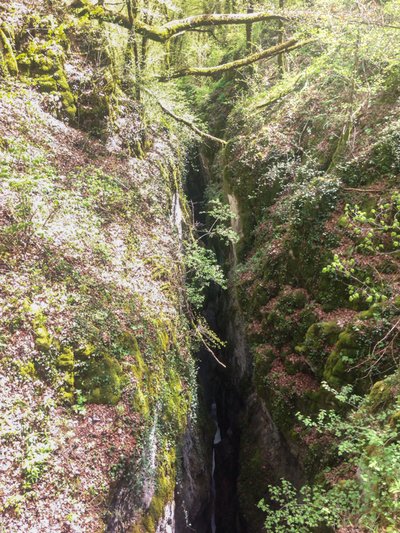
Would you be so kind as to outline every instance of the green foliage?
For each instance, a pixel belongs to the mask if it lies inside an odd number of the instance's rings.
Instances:
[[[340,415],[335,410],[321,410],[315,419],[297,413],[298,418],[308,430],[312,429],[323,435],[329,434],[333,437],[338,456],[343,463],[349,465],[353,474],[331,485],[327,482],[315,482],[312,487],[305,485],[298,493],[289,482],[282,480],[281,486],[269,487],[269,500],[263,500],[259,505],[267,514],[265,526],[268,531],[277,532],[307,532],[314,527],[323,526],[342,527],[356,523],[370,531],[396,531],[400,525],[398,495],[400,491],[398,480],[398,473],[400,466],[400,445],[398,441],[399,428],[397,414],[400,408],[399,399],[394,394],[387,396],[386,403],[380,403],[380,410],[371,412],[371,401],[377,402],[369,396],[363,398],[353,393],[351,385],[344,387],[338,392],[325,383],[324,388],[335,396],[336,400],[350,410],[349,415]],[[398,378],[390,378],[385,385],[385,389],[394,391],[398,384]],[[329,479],[329,469],[324,475]]]
[[[228,205],[223,203],[220,198],[209,199],[207,211],[203,212],[209,219],[209,227],[204,229],[199,230],[200,235],[197,240],[185,243],[184,254],[184,263],[186,268],[187,282],[187,290],[188,300],[195,309],[200,309],[205,300],[205,290],[213,283],[215,283],[225,290],[226,286],[226,279],[213,250],[202,245],[200,241],[204,238],[215,238],[227,245],[237,242],[238,236],[236,232],[232,229],[230,225],[234,217]]]
[[[357,205],[353,206],[346,205],[344,222],[352,239],[355,243],[355,249],[360,255],[348,258],[343,253],[334,255],[333,261],[321,271],[326,274],[336,276],[347,284],[350,302],[364,301],[369,304],[386,301],[391,290],[382,280],[382,276],[377,275],[376,270],[366,269],[363,263],[363,256],[369,255],[396,259],[400,254],[400,193],[394,192],[388,201],[381,200],[376,206],[369,211],[363,210]]]
[[[55,448],[54,443],[48,438],[41,438],[41,436],[36,433],[32,433],[27,438],[26,442],[27,446],[24,458],[22,462],[22,470],[24,477],[24,489],[30,489],[41,477],[45,470],[51,455]]]
[[[221,268],[218,264],[217,259],[213,251],[202,246],[197,242],[192,242],[185,245],[185,252],[184,261],[187,271],[187,277],[188,281],[187,292],[189,302],[193,305],[195,309],[199,309],[203,304],[205,300],[205,289],[209,287],[212,281],[213,282],[226,289],[226,282],[225,277]]]
[[[328,493],[324,489],[306,486],[302,487],[299,492],[286,480],[282,479],[279,486],[268,486],[269,500],[261,500],[258,505],[260,509],[266,513],[266,518],[264,526],[270,533],[308,533],[317,527],[326,526],[339,526],[341,514],[353,505],[357,495],[348,485],[340,495]],[[279,510],[273,510],[277,506]]]
[[[86,406],[85,406],[88,400],[86,396],[85,396],[79,389],[75,391],[76,401],[76,402],[72,407],[73,411],[77,413],[77,414],[84,415],[86,414]]]
[[[238,234],[231,227],[232,222],[236,217],[234,213],[230,209],[229,205],[224,203],[220,198],[213,198],[208,201],[208,210],[200,213],[201,214],[205,214],[209,220],[209,228],[202,233],[199,239],[216,237],[218,239],[226,245],[234,244],[238,242],[239,238]]]
[[[371,208],[369,212],[363,210],[357,205],[352,207],[347,204],[345,212],[348,220],[349,231],[358,237],[357,248],[362,252],[369,254],[384,253],[382,254],[395,253],[400,247],[400,192],[394,192],[388,201],[380,201],[375,208]]]

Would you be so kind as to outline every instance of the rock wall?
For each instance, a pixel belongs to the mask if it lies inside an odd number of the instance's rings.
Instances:
[[[188,421],[196,412],[197,384],[189,325],[183,313],[184,285],[180,240],[182,236],[182,210],[178,210],[177,197],[184,212],[182,187],[186,140],[155,121],[144,137],[143,108],[122,90],[118,75],[122,36],[86,19],[77,19],[64,7],[47,8],[44,2],[17,2],[1,6],[0,59],[0,118],[1,186],[0,202],[1,304],[1,442],[0,503],[2,527],[9,531],[170,531],[174,531],[174,494],[182,449],[185,456],[188,443]]]
[[[307,480],[312,483],[328,467],[337,469],[340,462],[328,437],[304,430],[296,417],[297,412],[313,416],[321,409],[339,408],[329,387],[338,390],[349,383],[357,393],[368,395],[372,384],[390,373],[390,356],[382,356],[376,364],[370,359],[375,345],[395,328],[399,310],[397,302],[399,271],[397,245],[387,241],[381,248],[392,252],[381,257],[373,251],[357,247],[366,229],[352,234],[357,223],[351,216],[351,206],[357,205],[370,218],[385,204],[388,211],[396,212],[396,191],[399,185],[398,118],[398,93],[389,79],[358,120],[364,127],[355,127],[351,144],[345,141],[338,158],[333,157],[341,125],[330,119],[331,110],[324,100],[335,88],[324,85],[323,94],[316,98],[315,91],[321,81],[317,76],[303,92],[301,102],[295,94],[251,114],[252,97],[231,111],[224,136],[230,140],[215,172],[240,219],[235,222],[242,237],[228,263],[233,266],[228,299],[222,312],[227,319],[228,359],[232,374],[231,379],[245,404],[240,423],[240,471],[238,481],[239,505],[250,531],[262,531],[264,514],[256,508],[257,502],[268,495],[267,485],[277,483],[282,476],[298,487]],[[330,264],[339,258],[353,258],[355,277],[367,282],[350,281]],[[363,284],[372,280],[386,294],[380,302],[362,291]],[[397,334],[394,343],[390,349],[399,350]],[[313,108],[318,109],[318,118],[312,119]],[[360,292],[354,299],[352,291]]]

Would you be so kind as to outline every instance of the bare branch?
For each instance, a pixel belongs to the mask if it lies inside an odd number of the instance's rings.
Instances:
[[[204,331],[203,327],[201,323],[197,323],[197,324],[193,322],[193,325],[198,336],[206,349],[212,356],[216,361],[216,362],[224,368],[226,368],[226,364],[223,363],[217,356],[214,351],[206,341],[207,335],[207,331]]]
[[[188,127],[198,135],[205,139],[221,145],[226,145],[227,141],[213,136],[201,130],[192,122],[184,118],[177,115],[172,111],[165,106],[157,97],[153,92],[146,88],[142,90],[154,98],[161,109],[168,115],[176,121],[183,124]]]
[[[257,53],[252,54],[244,58],[227,63],[211,67],[190,67],[172,73],[166,76],[163,76],[156,78],[160,81],[165,82],[169,80],[186,76],[210,76],[246,66],[261,60],[274,57],[283,52],[289,52],[305,45],[316,41],[316,39],[310,39],[302,41],[297,41],[295,38]]]

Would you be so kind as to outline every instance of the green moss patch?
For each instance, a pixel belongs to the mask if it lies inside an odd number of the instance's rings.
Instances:
[[[27,21],[30,31],[26,34],[33,38],[24,41],[16,58],[16,62],[23,78],[28,82],[32,81],[39,91],[48,94],[58,97],[61,104],[62,114],[72,120],[76,114],[75,99],[67,79],[64,66],[66,50],[68,43],[63,27],[57,25],[53,17],[30,17]]]
[[[94,358],[87,362],[83,371],[78,374],[76,381],[76,385],[87,397],[89,402],[103,404],[115,405],[120,399],[122,391],[122,370],[118,361],[114,358],[107,355]]]
[[[301,345],[296,346],[296,352],[305,356],[310,362],[317,376],[321,378],[326,361],[331,348],[336,342],[340,333],[341,329],[336,322],[317,322],[319,323],[312,324],[307,331],[304,341]]]

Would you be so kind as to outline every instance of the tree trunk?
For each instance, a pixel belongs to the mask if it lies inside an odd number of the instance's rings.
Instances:
[[[280,53],[277,58],[278,62],[278,67],[279,77],[283,77],[285,70],[285,57],[283,53]],[[278,43],[281,44],[283,43],[284,35],[284,26],[283,21],[280,20],[278,23],[279,32],[279,36]],[[282,9],[284,8],[284,0],[279,0],[279,8]]]
[[[135,97],[138,102],[141,98],[140,86],[141,72],[141,63],[138,44],[137,40],[137,36],[135,31],[134,22],[138,10],[137,3],[131,0],[127,0],[128,15],[131,28],[128,40],[128,52],[131,58],[133,50],[133,56],[135,68]]]
[[[252,24],[251,22],[246,24],[246,47],[247,53],[251,53],[253,51],[252,34],[253,26],[253,22]],[[254,0],[249,0],[248,3],[247,9],[247,13],[250,14],[254,12]]]

